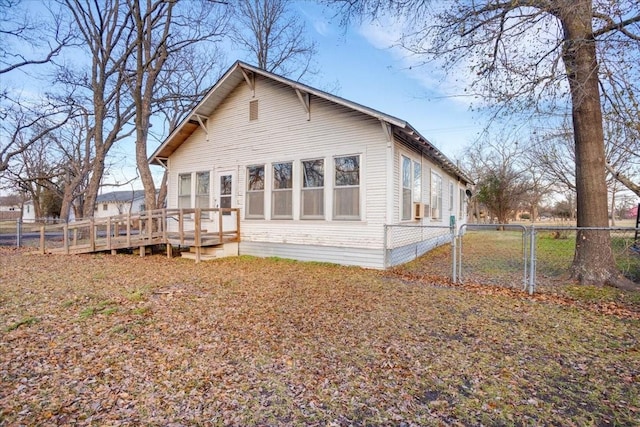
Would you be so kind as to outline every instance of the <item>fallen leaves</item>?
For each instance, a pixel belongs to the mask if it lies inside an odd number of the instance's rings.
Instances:
[[[568,424],[581,425],[605,422],[632,425],[640,421],[638,321],[631,307],[580,301],[566,296],[534,295],[491,289],[476,283],[457,288],[435,276],[390,274],[353,268],[241,257],[200,264],[162,257],[100,256],[24,256],[15,252],[0,252],[0,418],[4,424],[150,425],[391,425]]]

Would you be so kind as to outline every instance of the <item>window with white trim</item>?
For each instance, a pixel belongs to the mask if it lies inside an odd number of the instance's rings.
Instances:
[[[301,210],[301,219],[324,219],[324,159],[316,159],[314,160],[306,160],[301,162],[302,168]]]
[[[187,209],[191,208],[191,173],[186,174],[179,174],[178,179],[178,209]]]
[[[421,163],[417,161],[413,161],[413,202],[422,202],[422,170]]]
[[[209,208],[210,182],[210,174],[207,170],[207,172],[196,172],[196,187],[195,208]],[[203,213],[203,217],[209,214],[207,213]]]
[[[442,177],[433,171],[431,174],[431,219],[442,219]]]
[[[467,201],[465,189],[461,188],[459,190],[459,207],[458,218],[460,219],[464,219],[466,214],[466,211]]]
[[[455,201],[454,184],[452,181],[449,181],[449,210],[450,214],[453,214],[454,210]]]
[[[412,220],[412,172],[411,168],[412,162],[408,157],[401,156],[401,160],[402,164],[401,168],[402,178],[401,176],[402,186],[402,220]]]
[[[334,219],[343,220],[360,220],[360,155],[336,157],[334,157],[334,188],[333,215]]]
[[[264,187],[265,169],[264,165],[255,165],[247,167],[247,180],[246,203],[246,210],[245,217],[249,219],[264,219]]]
[[[272,196],[272,219],[292,219],[293,205],[292,207],[293,167],[292,162],[283,162],[281,163],[274,163],[272,166],[273,177]]]

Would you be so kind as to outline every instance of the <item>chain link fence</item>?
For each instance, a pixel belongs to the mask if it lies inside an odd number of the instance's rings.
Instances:
[[[413,226],[396,225],[385,227],[385,259],[387,267],[400,266],[409,271],[450,277],[455,283],[479,283],[524,290],[533,293],[535,289],[549,290],[570,282],[571,268],[575,254],[576,238],[579,232],[589,230],[609,232],[611,240],[611,250],[620,273],[636,283],[640,283],[640,244],[638,229],[629,227],[587,228],[486,224],[466,224],[457,230],[447,227]]]
[[[406,263],[416,259],[435,248],[452,242],[453,236],[453,228],[442,226],[392,225],[387,225],[385,228],[385,266],[387,268]]]
[[[64,222],[54,218],[44,218],[46,219],[26,220],[18,219],[4,220],[0,221],[0,246],[15,247],[29,247],[38,248],[41,235],[41,226],[45,224],[49,225],[62,223]]]
[[[619,227],[599,228],[536,227],[530,228],[535,250],[532,261],[535,271],[535,280],[533,284],[536,289],[549,289],[569,281],[572,262],[574,258],[577,236],[581,230],[605,231],[609,233],[611,241],[611,250],[616,265],[620,273],[632,281],[640,284],[640,241],[638,241],[638,230],[634,228]]]

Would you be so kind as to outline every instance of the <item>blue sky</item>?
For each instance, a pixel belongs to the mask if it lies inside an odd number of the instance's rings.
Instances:
[[[454,86],[453,79],[441,79],[438,70],[425,67],[412,67],[412,60],[398,48],[388,48],[395,40],[397,31],[394,25],[376,25],[368,23],[354,23],[348,28],[341,27],[332,14],[314,1],[302,0],[293,4],[295,13],[305,20],[309,38],[315,40],[318,52],[315,61],[318,73],[309,79],[311,85],[334,94],[407,121],[452,160],[461,156],[461,150],[475,139],[482,128],[482,124],[474,121],[469,108],[469,98],[457,96],[462,93],[462,88]],[[134,144],[123,141],[121,145],[114,147],[111,153],[112,162],[118,166],[109,168],[105,182],[122,183],[135,176],[135,165]],[[5,76],[15,88],[26,93],[33,91],[34,86],[24,81],[30,74],[21,72],[14,76]],[[228,49],[223,70],[239,59],[252,63],[256,62],[240,53]],[[159,142],[151,140],[148,149],[149,154],[155,150]],[[153,168],[154,176],[160,181],[162,174],[161,168]],[[41,3],[35,2],[29,6],[41,7]],[[135,188],[141,188],[141,183],[134,183]]]
[[[310,35],[316,40],[318,48],[317,60],[319,72],[312,84],[322,89],[328,89],[335,94],[347,99],[381,111],[407,121],[450,158],[459,157],[463,148],[474,140],[482,129],[482,124],[475,120],[469,108],[469,99],[461,96],[462,88],[456,87],[435,68],[431,69],[425,66],[415,67],[407,54],[399,49],[390,47],[396,39],[394,28],[390,26],[375,25],[370,23],[354,24],[345,30],[319,7],[308,2],[302,2],[297,6],[307,20]]]

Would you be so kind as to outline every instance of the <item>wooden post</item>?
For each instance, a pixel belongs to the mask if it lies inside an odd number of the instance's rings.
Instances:
[[[218,221],[219,225],[218,229],[219,239],[219,243],[224,243],[223,238],[223,213],[221,208],[219,209],[218,210]]]
[[[201,211],[200,207],[195,209],[194,228],[194,243],[198,248],[201,244]]]
[[[148,209],[147,214],[147,236],[149,240],[152,240],[153,234],[153,222],[152,211]]]
[[[63,226],[63,246],[65,254],[69,255],[69,247],[68,228],[68,224],[65,223]]]
[[[107,237],[107,249],[111,249],[112,240],[111,235],[111,217],[108,217],[107,220],[106,235],[107,233],[106,239]]]
[[[40,234],[40,250],[41,254],[45,254],[45,224],[41,225]]]
[[[75,226],[73,229],[73,246],[77,246],[78,230],[77,226],[76,228]]]
[[[184,245],[184,214],[183,209],[180,209],[179,214],[179,231],[180,245]]]
[[[144,257],[145,256],[146,248],[145,246],[141,245],[139,248],[139,253],[140,257]]]
[[[126,233],[126,237],[127,247],[130,248],[131,246],[131,217],[130,213],[127,214]]]
[[[92,252],[95,252],[96,242],[96,228],[94,219],[92,218],[90,221],[90,233],[89,231],[90,237],[90,245]]]
[[[161,223],[163,240],[167,243],[168,235],[168,231],[167,230],[168,226],[167,213],[166,208],[162,210],[161,219]]]
[[[166,245],[167,258],[171,259],[172,257],[172,247],[171,243],[167,242]]]

